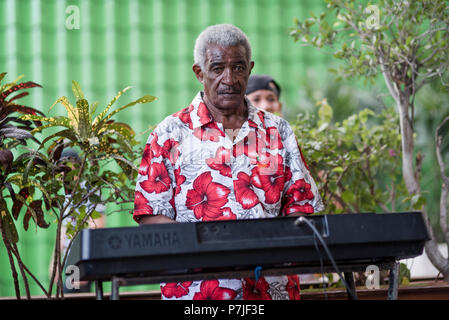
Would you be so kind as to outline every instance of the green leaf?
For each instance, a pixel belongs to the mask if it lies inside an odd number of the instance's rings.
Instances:
[[[416,194],[411,197],[411,203],[414,209],[419,209],[424,205],[426,204],[426,200],[425,197],[420,194]]]
[[[19,118],[23,120],[27,120],[38,121],[46,122],[49,124],[34,129],[30,132],[34,134],[41,131],[44,129],[51,127],[58,126],[62,126],[68,128],[73,128],[72,123],[72,122],[69,118],[61,116],[55,117],[45,117],[33,115],[24,115]]]
[[[102,214],[97,211],[94,210],[91,214],[90,217],[95,220],[96,219],[98,219],[102,217]]]
[[[7,202],[2,199],[0,199],[0,217],[2,220],[2,226],[6,237],[10,242],[14,244],[18,242],[19,240],[19,236],[16,227],[12,218],[7,208],[6,203]]]
[[[375,114],[372,110],[368,109],[363,109],[359,114],[360,119],[361,123],[366,123],[368,119],[369,116],[374,116]]]
[[[122,165],[123,163],[127,165],[131,168],[135,170],[139,170],[138,169],[133,163],[121,156],[117,154],[111,153],[107,155],[110,156],[108,157],[114,158],[119,165]]]
[[[93,123],[94,125],[100,122],[104,118],[111,107],[115,102],[121,95],[131,88],[129,85],[128,87],[127,87],[121,91],[118,92],[116,96],[115,96],[101,113],[94,119]]]
[[[336,167],[332,169],[332,172],[339,173],[341,173],[345,170],[341,167]]]
[[[81,138],[84,139],[89,137],[91,132],[91,124],[89,110],[89,105],[86,99],[79,99],[81,100],[77,100],[77,104],[79,119],[78,127],[79,131],[78,131]]]
[[[71,129],[65,129],[46,137],[42,142],[41,145],[42,146],[47,142],[52,139],[56,137],[59,137],[66,138],[72,141],[76,141],[77,138],[76,137],[75,132]]]
[[[347,190],[343,192],[341,196],[343,200],[347,203],[353,203],[355,199],[355,197],[354,193],[348,190]]]
[[[134,130],[128,125],[124,123],[118,122],[114,122],[112,123],[108,123],[104,125],[102,129],[98,132],[98,135],[106,131],[112,130],[110,131],[116,132],[125,137],[129,138],[134,136],[135,134]]]
[[[78,82],[74,80],[72,80],[72,90],[76,98],[76,100],[79,100],[84,99],[84,95],[82,91]]]
[[[100,102],[96,101],[92,103],[90,107],[91,110],[90,113],[91,118],[93,118],[94,113],[95,114],[97,107],[99,103]]]
[[[68,117],[70,120],[72,127],[76,130],[78,130],[78,120],[79,122],[78,112],[77,108],[73,107],[68,100],[67,97],[63,96],[56,100],[54,104],[51,106],[49,112],[53,107],[53,106],[57,104],[57,103],[61,103],[66,109]]]
[[[317,102],[317,105],[320,106],[320,107],[318,111],[319,119],[320,119],[319,124],[320,125],[324,123],[330,123],[331,121],[333,116],[333,112],[332,108],[328,103],[326,98],[325,98],[322,100]]]
[[[117,109],[112,112],[107,116],[103,119],[103,122],[107,122],[112,116],[125,109],[129,107],[133,106],[137,104],[143,104],[152,102],[156,100],[157,98],[153,96],[149,95],[146,95],[130,103]]]
[[[113,111],[97,123],[96,124],[94,120],[95,130],[96,134],[97,133],[102,130],[102,128],[106,122],[110,119],[116,114],[127,108],[135,105],[140,103],[141,104],[148,103],[153,101],[157,99],[156,97],[150,95],[146,95],[132,102]],[[97,120],[100,116],[100,115],[96,117]]]

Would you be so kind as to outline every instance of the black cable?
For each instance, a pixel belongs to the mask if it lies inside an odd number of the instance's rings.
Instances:
[[[320,264],[320,270],[322,278],[322,282],[325,298],[327,301],[327,294],[326,287],[324,279],[324,267],[323,258],[321,254],[321,252],[318,246],[318,244],[316,240],[317,238],[315,233],[313,233],[313,238],[314,246],[319,256]]]
[[[337,274],[338,274],[342,281],[348,293],[352,298],[352,299],[357,300],[357,298],[355,294],[349,286],[342,275],[337,265],[334,260],[332,255],[327,246],[324,240],[321,236],[317,229],[315,227],[309,220],[302,216],[295,220],[294,224],[297,226],[303,223],[305,223],[309,226],[320,241],[328,256]]]

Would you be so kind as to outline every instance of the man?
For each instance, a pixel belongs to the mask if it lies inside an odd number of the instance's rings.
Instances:
[[[141,224],[156,223],[191,222],[232,219],[253,219],[305,213],[312,213],[322,210],[323,205],[315,184],[302,158],[294,135],[288,123],[279,117],[255,108],[245,97],[248,79],[254,63],[251,59],[251,47],[245,34],[233,25],[215,25],[207,28],[199,35],[195,43],[193,71],[204,89],[197,94],[190,106],[166,118],[157,126],[148,139],[140,167],[136,187],[134,219]],[[162,284],[161,289],[163,299],[286,299],[299,297],[299,283],[297,275],[254,279],[228,279]]]
[[[282,109],[282,104],[279,99],[281,91],[280,87],[270,76],[266,75],[251,75],[249,79],[248,84],[246,91],[247,97],[255,107],[275,114],[280,116]]]

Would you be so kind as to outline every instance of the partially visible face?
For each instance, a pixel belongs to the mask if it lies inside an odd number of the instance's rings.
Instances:
[[[198,65],[194,65],[193,69],[198,79],[203,85],[206,103],[212,104],[213,107],[223,110],[231,110],[240,107],[244,104],[244,98],[248,80],[251,70],[254,66],[254,62],[248,60],[246,56],[246,49],[242,46],[237,46],[225,48],[220,46],[212,45],[206,50],[206,57],[203,71]]]
[[[276,94],[270,90],[262,89],[253,92],[247,95],[248,98],[254,106],[258,108],[269,112],[274,113],[281,114],[282,105],[279,100]]]

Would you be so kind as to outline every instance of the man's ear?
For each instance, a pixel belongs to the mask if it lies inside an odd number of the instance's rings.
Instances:
[[[251,75],[251,72],[254,67],[254,61],[250,61],[250,72],[249,72]]]
[[[193,64],[192,69],[195,74],[197,78],[200,83],[203,83],[203,73],[200,66],[197,64]]]

